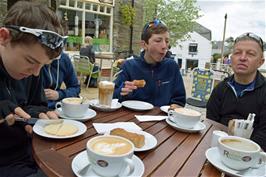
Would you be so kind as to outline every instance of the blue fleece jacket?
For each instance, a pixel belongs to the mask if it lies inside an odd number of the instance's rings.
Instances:
[[[43,84],[44,88],[48,88],[53,89],[58,91],[59,95],[59,99],[55,101],[49,100],[48,102],[48,106],[49,108],[53,108],[55,107],[55,103],[67,97],[75,97],[79,96],[80,90],[80,85],[77,78],[76,74],[70,59],[67,54],[63,53],[62,53],[60,58],[59,60],[55,60],[49,65],[45,65],[42,69],[42,74],[44,75],[44,79]],[[61,86],[64,81],[66,88],[61,90]]]
[[[144,59],[144,52],[142,52],[140,57],[135,58],[127,61],[123,64],[121,69],[123,70],[115,81],[115,87],[114,98],[118,98],[120,102],[127,100],[139,100],[148,102],[156,106],[168,105],[174,103],[179,105],[184,106],[186,102],[186,95],[183,80],[176,62],[168,58],[165,58],[160,62],[155,65],[151,65],[147,63]],[[120,95],[121,90],[125,81],[141,80],[142,79],[146,80],[146,84],[144,88],[139,88],[135,90],[131,93],[125,96]]]

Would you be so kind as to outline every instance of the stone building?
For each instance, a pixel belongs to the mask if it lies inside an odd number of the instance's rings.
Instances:
[[[42,3],[47,4],[66,22],[68,39],[67,50],[73,50],[78,51],[86,35],[92,36],[94,39],[95,50],[99,52],[115,53],[116,54],[124,51],[125,57],[129,52],[131,31],[129,26],[123,24],[123,22],[120,9],[121,5],[126,3],[131,5],[132,1],[134,2],[134,6],[136,13],[135,21],[133,26],[132,47],[134,54],[139,54],[140,48],[140,38],[143,25],[143,1],[125,0],[34,0]],[[7,11],[17,0],[0,0],[0,25]]]

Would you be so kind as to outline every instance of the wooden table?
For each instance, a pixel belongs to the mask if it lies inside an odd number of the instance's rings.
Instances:
[[[98,112],[96,117],[86,122],[85,123],[88,128],[85,134],[76,138],[61,140],[47,139],[34,134],[33,137],[33,154],[35,159],[42,170],[49,176],[61,176],[65,177],[74,176],[71,167],[71,161],[77,154],[86,149],[86,142],[92,137],[97,135],[96,131],[92,126],[93,122],[103,123],[104,122],[110,122],[129,121],[134,122],[147,132],[154,135],[158,141],[156,148],[145,152],[139,152],[135,153],[143,162],[145,166],[144,176],[180,176],[193,177],[197,176],[206,177],[212,176],[213,177],[219,176],[222,174],[206,161],[205,155],[205,151],[210,147],[210,143],[213,130],[225,130],[226,128],[222,125],[209,120],[205,120],[206,129],[199,133],[192,134],[180,132],[174,129],[164,121],[154,122],[139,122],[134,116],[135,114],[160,115],[164,115],[159,108],[154,108],[153,110],[142,112],[137,112],[129,110],[125,108],[122,108],[117,111],[112,113]]]

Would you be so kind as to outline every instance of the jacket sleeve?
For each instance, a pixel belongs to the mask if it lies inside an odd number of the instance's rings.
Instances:
[[[255,116],[254,128],[253,132],[251,136],[251,139],[260,145],[263,150],[266,151],[266,101],[264,98],[264,102],[263,105],[260,109],[261,111],[257,118]],[[265,96],[264,97],[265,99]]]
[[[176,86],[175,87],[174,94],[171,99],[170,102],[170,104],[177,104],[184,107],[186,103],[186,93],[183,80],[182,76],[181,76],[179,68],[176,70],[176,74],[174,79],[175,79]]]
[[[214,88],[208,101],[207,104],[206,109],[207,107],[206,117],[209,119],[213,120],[217,122],[220,122],[219,110],[221,106],[221,101],[220,97],[222,92],[222,89],[220,85],[216,85],[218,86]]]
[[[75,97],[79,96],[80,90],[80,85],[76,74],[72,64],[69,58],[68,58],[65,60],[66,64],[66,72],[63,77],[64,77],[63,82],[65,83],[66,87],[65,89],[61,89],[57,90],[59,94],[59,100],[60,100],[67,97]]]

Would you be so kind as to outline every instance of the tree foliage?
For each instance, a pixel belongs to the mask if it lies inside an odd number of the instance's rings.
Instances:
[[[196,6],[196,0],[144,0],[144,23],[151,21],[156,17],[157,17],[165,23],[168,27],[170,31],[170,40],[171,45],[175,46],[176,45],[176,41],[180,39],[184,39],[188,37],[187,33],[193,30],[193,25],[195,24],[195,20],[199,18],[200,17],[199,12],[200,9]]]

